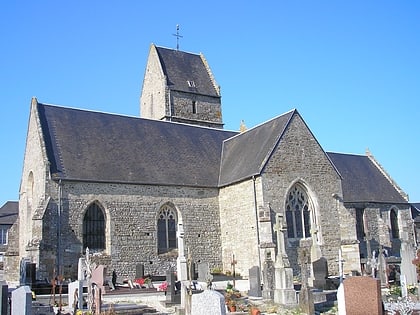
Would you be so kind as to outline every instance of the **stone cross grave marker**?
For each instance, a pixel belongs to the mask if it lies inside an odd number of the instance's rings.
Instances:
[[[379,249],[378,260],[378,265],[379,279],[381,280],[381,284],[384,288],[385,287],[389,284],[388,283],[387,269],[385,257],[386,250],[383,249],[382,244]]]
[[[299,304],[302,310],[307,314],[314,314],[315,310],[314,307],[314,303],[312,291],[308,284],[310,272],[310,262],[311,260],[310,255],[310,251],[306,248],[301,248],[299,251],[299,264],[301,267],[301,289],[299,295]]]
[[[283,305],[296,305],[296,293],[294,289],[293,280],[293,271],[290,265],[287,255],[285,251],[284,236],[284,232],[285,228],[283,222],[283,216],[280,214],[276,214],[276,224],[273,229],[277,232],[277,240],[278,252],[276,257],[275,266],[275,279],[274,302]]]
[[[278,248],[276,260],[276,264],[280,267],[289,267],[290,263],[287,256],[285,248],[285,244],[284,231],[286,231],[286,228],[284,224],[284,219],[282,214],[276,214],[276,222],[274,226],[274,231],[276,232],[277,236],[277,244]]]
[[[265,258],[263,270],[263,288],[262,295],[264,299],[274,300],[275,276],[275,270],[274,263],[271,257],[271,253],[272,252],[268,251],[265,254]]]
[[[83,267],[83,271],[85,272],[86,276],[88,290],[87,297],[87,302],[88,310],[91,314],[92,313],[93,305],[94,304],[92,286],[92,271],[95,269],[96,265],[95,263],[91,262],[91,260],[89,248],[86,248],[85,263]]]

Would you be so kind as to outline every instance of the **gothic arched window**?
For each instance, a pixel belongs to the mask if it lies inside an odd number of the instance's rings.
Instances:
[[[311,211],[310,206],[309,199],[304,189],[300,185],[296,184],[289,192],[286,203],[286,212],[287,232],[289,238],[307,238],[311,236]]]
[[[85,213],[83,220],[83,247],[85,250],[87,246],[91,251],[100,251],[105,249],[105,219],[103,211],[97,203],[92,203],[88,208]]]
[[[160,210],[158,215],[157,222],[158,253],[160,254],[168,252],[176,248],[177,244],[176,233],[176,229],[177,223],[175,211],[173,208],[168,205],[164,205]]]
[[[399,234],[398,217],[397,212],[393,208],[390,212],[390,216],[391,234],[392,238],[395,239],[400,237]]]

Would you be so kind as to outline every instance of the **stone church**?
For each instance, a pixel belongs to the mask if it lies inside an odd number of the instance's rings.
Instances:
[[[298,249],[306,246],[313,262],[323,256],[327,261],[330,274],[338,274],[337,258],[341,250],[344,261],[344,273],[363,272],[372,252],[381,248],[408,273],[413,273],[409,263],[414,254],[415,235],[407,196],[368,151],[366,155],[335,153],[325,151],[297,110],[293,109],[255,127],[237,132],[224,130],[220,89],[204,56],[156,46],[151,44],[140,100],[141,117],[132,117],[44,104],[33,98],[31,104],[19,200],[19,218],[11,230],[5,268],[7,281],[19,281],[22,260],[36,264],[36,279],[49,279],[58,274],[73,279],[77,278],[78,261],[88,247],[97,262],[117,271],[120,277],[133,278],[138,264],[144,264],[145,274],[164,275],[167,269],[177,267],[177,258],[189,255],[194,263],[208,263],[211,269],[231,271],[234,260],[236,272],[246,277],[250,268],[256,266],[262,268],[267,255],[276,256],[279,248],[284,249],[295,275],[299,277]],[[284,235],[284,245],[279,247],[277,234],[281,230]]]

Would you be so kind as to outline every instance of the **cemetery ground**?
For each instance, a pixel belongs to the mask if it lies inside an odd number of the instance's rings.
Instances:
[[[147,281],[143,282],[143,287],[135,286],[130,286],[126,279],[117,285],[115,290],[111,290],[107,285],[101,297],[101,314],[106,315],[121,314],[156,315],[185,314],[180,307],[180,294],[174,294],[164,277],[145,286]],[[356,293],[347,293],[348,300],[357,307],[362,307],[361,313],[346,312],[351,315],[377,314],[390,315],[402,315],[407,314],[420,315],[420,300],[418,291],[416,286],[409,286],[403,287],[395,285],[385,288],[379,286],[378,295],[382,308],[382,302],[385,309],[383,313],[378,309],[378,313],[366,312],[363,305],[364,301],[372,306],[372,301],[375,297],[375,289],[370,288],[364,282],[375,281],[373,277],[347,277],[343,283],[349,283],[353,280],[364,281],[353,286]],[[253,297],[249,295],[251,285],[249,279],[234,279],[222,276],[217,278],[212,284],[212,291],[220,293],[224,297],[223,301],[230,302],[224,306],[227,315],[250,314],[250,306],[257,306],[261,315],[298,315],[309,314],[301,306],[287,307],[277,305],[261,297]],[[36,315],[43,314],[57,314],[61,304],[61,315],[75,313],[69,302],[69,296],[66,292],[60,295],[57,287],[55,296],[51,291],[40,291],[32,302],[32,314]],[[337,290],[312,290],[312,298],[308,301],[314,304],[314,314],[338,314]],[[193,296],[197,296],[206,289],[206,282],[199,282]],[[229,311],[229,304],[233,304],[237,307],[235,311]],[[201,306],[204,310],[207,306],[207,300]],[[51,313],[46,312],[47,306],[51,306]],[[299,293],[299,284],[295,282],[295,287]],[[85,308],[83,313],[79,312],[75,314],[88,314]],[[2,271],[0,271],[0,280],[2,280]],[[203,312],[199,314],[217,314]],[[166,280],[171,281],[167,274]],[[162,292],[161,288],[167,290]],[[86,299],[87,293],[83,295]]]
[[[127,284],[119,284],[115,290],[111,291],[107,287],[105,292],[102,296],[101,314],[107,315],[119,314],[158,315],[181,314],[179,304],[170,302],[172,297],[168,296],[168,292],[157,290],[166,281],[153,283],[153,288],[132,288]],[[229,311],[229,305],[226,305],[226,314],[238,315],[243,314],[250,314],[250,305],[258,307],[261,315],[275,315],[279,314],[290,315],[300,315],[307,314],[298,307],[282,307],[260,298],[248,296],[249,284],[248,280],[236,280],[234,288],[232,280],[220,280],[212,283],[213,290],[222,293],[226,300],[234,300],[237,307],[235,311]],[[381,297],[386,309],[383,315],[393,314],[397,315],[409,314],[416,315],[420,314],[420,301],[416,287],[409,287],[407,300],[401,298],[401,288],[397,286],[392,286],[391,288],[381,288]],[[338,314],[337,299],[336,290],[326,290],[321,293],[319,290],[314,290],[315,314]],[[57,306],[61,297],[58,294],[54,297],[50,294],[42,294],[36,296],[34,303],[49,305],[55,300]],[[62,309],[61,314],[73,314],[73,310],[68,304],[68,294],[61,295]],[[367,301],[369,298],[369,292],[364,291],[364,288],[360,288],[360,291]],[[203,290],[196,290],[193,294],[200,294]],[[205,290],[205,283],[200,283],[201,288]],[[58,307],[54,307],[54,314],[58,313]],[[363,312],[357,314],[372,314]]]

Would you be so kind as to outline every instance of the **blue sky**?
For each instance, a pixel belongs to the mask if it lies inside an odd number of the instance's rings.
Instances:
[[[222,91],[223,117],[226,129],[237,130],[243,119],[248,129],[294,108],[298,110],[325,151],[364,154],[367,148],[407,194],[412,202],[420,202],[420,189],[418,184],[420,147],[420,1],[281,1],[134,1],[3,1],[0,5],[0,45],[1,122],[0,126],[1,162],[0,204],[18,198],[31,96],[36,96],[40,102],[134,116],[139,116],[139,100],[144,71],[150,43],[176,49],[176,25],[180,24],[180,50],[204,54]]]

